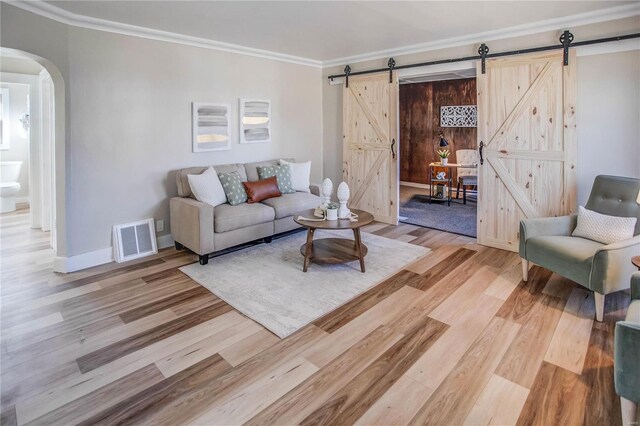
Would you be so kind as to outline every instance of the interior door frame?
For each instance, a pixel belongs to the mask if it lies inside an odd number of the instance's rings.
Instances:
[[[449,73],[459,71],[476,71],[476,60],[440,64],[431,66],[417,67],[398,70],[396,75],[400,85],[402,80],[416,78],[441,75],[445,73]],[[400,167],[401,153],[400,147],[403,142],[398,129],[398,147],[397,166]],[[417,183],[410,186],[424,189],[428,189],[430,185]],[[400,110],[399,105],[400,99],[398,95],[398,104],[397,109],[398,119],[398,128],[399,130],[400,116],[399,118]],[[398,194],[400,194],[400,172],[398,169]],[[467,78],[477,78],[477,74],[474,74],[473,77],[460,77],[460,79]],[[480,208],[480,200],[477,198],[477,208]],[[396,202],[399,210],[399,198]],[[435,78],[433,81],[442,81]],[[476,140],[476,150],[478,142]]]

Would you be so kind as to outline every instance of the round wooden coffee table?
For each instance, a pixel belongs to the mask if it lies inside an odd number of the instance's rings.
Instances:
[[[640,269],[640,256],[636,256],[632,257],[632,263],[639,271]]]
[[[365,272],[364,258],[368,251],[367,247],[363,244],[361,239],[360,228],[373,222],[374,220],[373,215],[365,211],[353,209],[351,211],[359,216],[357,222],[352,222],[347,219],[340,219],[332,221],[312,221],[298,220],[299,216],[310,218],[314,217],[314,209],[296,213],[293,220],[300,225],[307,228],[307,238],[306,243],[301,246],[300,251],[304,257],[303,272],[307,272],[309,261],[320,264],[332,264],[345,263],[359,260],[361,272]],[[316,229],[335,230],[344,230],[349,229],[353,230],[354,240],[343,238],[325,238],[313,241],[313,237]]]

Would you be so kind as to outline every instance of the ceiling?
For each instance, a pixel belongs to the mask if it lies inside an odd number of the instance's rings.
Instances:
[[[593,1],[430,1],[423,2],[377,1],[179,1],[50,1],[46,7],[60,8],[69,13],[132,25],[299,57],[324,63],[385,50],[490,32],[512,27],[525,26],[534,28],[537,21],[561,20],[573,15],[584,14],[595,16],[603,9],[631,4],[638,2]]]

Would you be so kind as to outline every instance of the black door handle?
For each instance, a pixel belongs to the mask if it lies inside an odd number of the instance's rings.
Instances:
[[[483,141],[481,141],[479,146],[479,150],[480,164],[482,165],[484,164],[483,153],[483,149],[485,145],[484,145]]]
[[[392,159],[395,159],[396,157],[395,150],[394,152],[394,147],[396,142],[395,139],[392,139],[391,148],[392,155]]]

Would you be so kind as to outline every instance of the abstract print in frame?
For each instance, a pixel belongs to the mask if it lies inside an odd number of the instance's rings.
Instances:
[[[192,102],[192,146],[193,152],[199,152],[231,150],[231,105],[224,103],[204,103]]]
[[[262,100],[240,99],[240,134],[239,143],[261,143],[270,142],[271,138],[271,102],[267,100]]]

